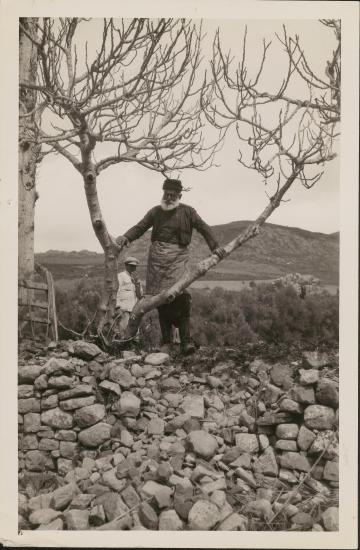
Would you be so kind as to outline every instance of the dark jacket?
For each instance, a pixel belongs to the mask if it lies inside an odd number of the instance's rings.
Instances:
[[[177,232],[177,241],[179,245],[184,246],[190,244],[193,230],[194,228],[203,236],[211,251],[218,247],[219,245],[210,228],[201,218],[193,207],[180,203],[176,210],[177,221],[178,221],[176,232]],[[161,229],[163,224],[166,223],[166,212],[163,211],[160,205],[158,205],[149,210],[141,221],[130,229],[124,235],[130,242],[136,240],[141,236],[151,227],[153,227],[151,241],[161,240]]]

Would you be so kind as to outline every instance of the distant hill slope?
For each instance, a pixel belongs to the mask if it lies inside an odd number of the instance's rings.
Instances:
[[[208,272],[204,278],[211,280],[236,280],[269,279],[281,276],[287,273],[294,272],[305,274],[312,274],[326,284],[338,284],[339,268],[339,233],[326,234],[268,223],[264,225],[260,235],[248,242],[232,253],[230,257]],[[102,274],[103,254],[85,250],[68,252],[50,250],[44,253],[36,253],[36,260],[50,269],[56,279],[78,277],[86,273],[90,276],[98,276]],[[221,244],[226,244],[234,238],[247,227],[250,221],[238,221],[212,227],[214,232]],[[150,240],[150,231],[140,239],[132,244],[125,252],[122,257],[128,254],[134,255],[140,259],[139,274],[143,277],[146,269],[147,253]],[[191,263],[195,263],[209,254],[207,246],[201,236],[195,231],[193,237],[191,247]]]

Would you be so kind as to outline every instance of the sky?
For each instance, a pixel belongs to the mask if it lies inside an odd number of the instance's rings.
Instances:
[[[44,158],[38,169],[37,184],[39,199],[36,204],[35,227],[35,252],[42,252],[49,249],[68,250],[91,250],[100,252],[101,248],[92,229],[81,176],[65,158],[52,155]],[[190,191],[183,194],[182,202],[192,205],[209,225],[222,224],[239,220],[253,220],[261,213],[268,201],[263,180],[255,171],[244,168],[238,161],[239,141],[230,136],[215,159],[215,166],[205,171],[189,169],[177,174],[182,180],[185,187],[191,187]],[[103,170],[98,179],[98,193],[104,219],[111,234],[118,236],[137,223],[150,208],[159,203],[162,193],[162,175],[133,163],[122,163]],[[268,220],[268,222],[320,232],[331,233],[339,230],[339,157],[326,165],[323,177],[312,189],[305,189],[298,181],[294,184],[287,196],[288,201],[281,204]],[[237,55],[246,23],[248,28],[248,67],[257,67],[261,53],[262,38],[273,39],[265,75],[266,82],[275,89],[283,72],[282,57],[274,34],[282,32],[283,21],[205,20],[203,25],[206,35],[202,49],[205,58],[211,56],[211,41],[215,30],[219,25],[223,48]],[[336,45],[332,33],[315,20],[286,20],[288,34],[298,34],[311,65],[317,73],[323,76],[325,61]],[[100,28],[95,20],[86,31],[95,38]]]

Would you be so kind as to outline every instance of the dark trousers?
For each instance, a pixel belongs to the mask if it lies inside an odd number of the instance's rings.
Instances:
[[[191,296],[188,292],[184,292],[176,297],[172,302],[158,307],[158,312],[163,344],[171,344],[172,326],[178,327],[181,344],[190,342],[190,322],[191,300]]]

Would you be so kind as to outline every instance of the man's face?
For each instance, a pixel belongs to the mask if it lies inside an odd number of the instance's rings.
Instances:
[[[163,196],[163,200],[167,206],[170,206],[176,203],[181,197],[181,193],[175,191],[165,190],[164,191]]]
[[[125,264],[126,270],[130,273],[132,273],[136,271],[137,267],[137,265],[131,264]]]

